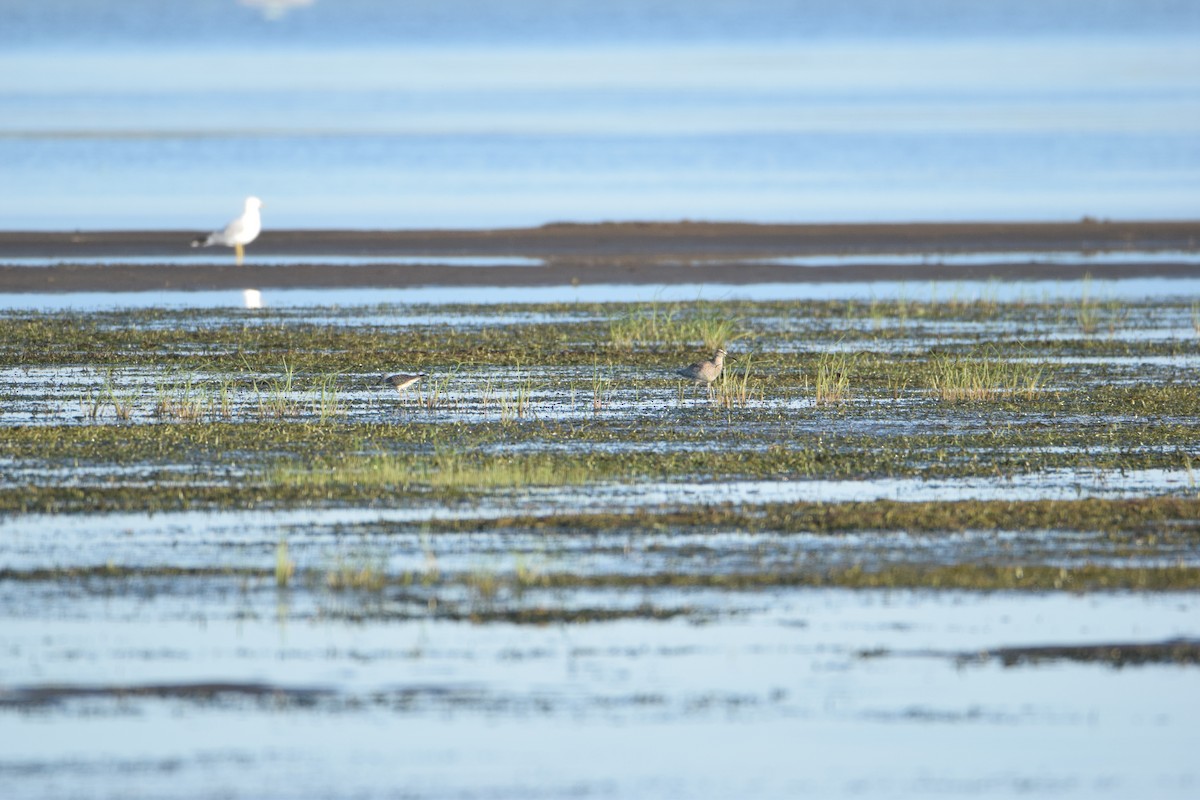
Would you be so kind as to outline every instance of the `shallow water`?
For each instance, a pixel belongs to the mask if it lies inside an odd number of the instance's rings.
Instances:
[[[475,286],[428,286],[399,289],[377,288],[262,289],[261,302],[264,307],[277,309],[422,304],[455,304],[504,305],[518,303],[601,303],[748,300],[752,301],[853,299],[861,301],[910,300],[971,303],[976,301],[1028,303],[1080,298],[1087,291],[1093,299],[1143,300],[1150,298],[1200,297],[1200,278],[1137,278],[1097,282],[1086,289],[1080,281],[964,281],[929,283],[906,281],[764,283],[760,284],[699,284],[639,285],[603,284],[517,287]],[[0,309],[45,311],[168,308],[243,308],[246,300],[241,290],[200,291],[0,293]]]
[[[1159,640],[1192,630],[1195,598],[997,597],[810,591],[720,596],[721,608],[745,610],[700,623],[631,621],[543,628],[420,621],[347,624],[291,611],[286,597],[270,592],[205,601],[197,619],[199,599],[159,597],[154,604],[117,598],[94,604],[88,622],[61,616],[53,604],[32,616],[8,620],[0,673],[8,687],[84,684],[95,687],[196,686],[219,676],[232,684],[268,680],[277,693],[259,698],[232,688],[215,699],[92,695],[0,712],[5,747],[0,777],[19,796],[64,797],[96,794],[98,785],[126,797],[282,797],[375,796],[461,797],[610,795],[623,797],[782,796],[805,790],[831,797],[882,792],[893,796],[972,795],[1191,796],[1200,780],[1188,751],[1198,707],[1192,671],[1168,666],[1117,670],[1091,665],[1003,668],[990,662],[962,665],[954,656],[1012,643]],[[679,600],[703,610],[704,595]]]
[[[1040,558],[1069,569],[1106,562],[1126,567],[1198,565],[1200,554],[1183,539],[1133,554],[1125,543],[1100,534],[1057,531],[1019,532],[976,531],[922,534],[875,532],[841,535],[752,533],[726,529],[703,533],[632,531],[588,534],[531,532],[516,528],[490,533],[419,532],[421,522],[456,520],[497,520],[516,514],[551,517],[554,512],[611,513],[634,508],[633,504],[590,505],[577,496],[556,498],[558,507],[538,496],[525,503],[485,503],[461,508],[353,509],[92,514],[84,523],[41,514],[0,522],[0,532],[7,540],[7,570],[97,569],[113,564],[153,574],[164,569],[236,569],[260,571],[272,566],[278,541],[285,540],[298,569],[320,577],[346,564],[379,568],[391,574],[420,573],[434,569],[441,575],[465,575],[479,570],[509,576],[519,569],[587,575],[651,576],[661,573],[689,575],[746,575],[767,571],[895,564],[955,565],[981,562],[1020,565]],[[203,592],[206,586],[166,577],[158,581],[162,594]],[[822,496],[827,503],[870,499],[869,488],[861,485],[856,493],[832,491]],[[944,494],[918,493],[914,500],[962,498],[950,484]],[[592,590],[608,604],[628,601],[615,591]],[[554,594],[556,604],[590,592],[579,589]],[[826,487],[810,481],[805,502]],[[747,505],[786,499],[751,496]],[[683,508],[680,495],[669,499]],[[1125,496],[1138,496],[1130,487]]]
[[[1061,0],[962,3],[873,0],[833,5],[812,0],[771,0],[748,8],[721,0],[586,2],[407,3],[402,10],[386,0],[321,1],[288,5],[230,0],[198,0],[178,8],[147,0],[100,6],[75,0],[15,3],[0,30],[0,218],[12,229],[216,228],[253,192],[265,199],[268,227],[482,227],[616,219],[724,219],[775,221],[1142,219],[1192,216],[1200,193],[1198,15],[1191,3]]]
[[[952,253],[880,253],[876,254],[787,256],[729,260],[721,256],[720,261],[734,264],[767,264],[817,268],[836,267],[939,265],[954,266],[993,266],[1018,264],[1091,266],[1137,264],[1200,264],[1200,253],[1192,251],[1161,251],[1122,250],[1109,252],[1071,252],[1067,251]],[[511,256],[400,255],[390,254],[367,256],[321,254],[319,259],[293,255],[284,256],[251,254],[246,263],[261,266],[290,266],[314,263],[335,267],[374,265],[436,265],[476,267],[546,266],[546,259]],[[204,251],[184,255],[122,256],[117,258],[89,257],[66,259],[59,257],[0,257],[0,266],[25,267],[48,267],[62,264],[83,265],[103,265],[107,264],[173,266],[182,267],[228,263],[219,255]]]
[[[1200,568],[1194,528],[1180,521],[1115,531],[1043,529],[753,531],[725,522],[674,525],[665,514],[727,508],[753,515],[778,504],[898,501],[1195,498],[1191,454],[1196,421],[1188,407],[1143,412],[1119,403],[1088,413],[939,403],[926,386],[859,390],[842,406],[817,407],[797,357],[826,350],[914,359],[993,343],[1022,364],[1047,364],[1046,395],[1174,386],[1196,365],[1194,312],[1186,294],[1161,302],[1129,302],[1133,282],[1039,287],[1005,284],[893,289],[898,300],[942,296],[985,303],[929,321],[870,314],[879,284],[828,287],[864,301],[852,317],[776,304],[737,309],[754,372],[775,382],[745,405],[719,410],[640,359],[654,350],[599,348],[617,308],[385,304],[380,292],[361,305],[127,315],[102,311],[42,320],[109,331],[183,332],[147,362],[138,351],[110,373],[100,357],[3,348],[1,432],[54,426],[65,440],[185,424],[155,404],[194,396],[227,440],[265,420],[294,430],[362,426],[361,441],[344,440],[351,453],[428,454],[456,429],[494,426],[500,435],[473,446],[483,455],[760,453],[771,444],[810,449],[833,437],[869,436],[881,448],[909,437],[942,436],[951,462],[996,464],[959,477],[926,477],[940,459],[913,444],[897,472],[750,477],[734,472],[651,475],[557,487],[480,490],[452,496],[388,489],[366,502],[257,502],[222,510],[0,515],[0,796],[7,798],[359,798],[927,796],[1195,796],[1200,779],[1191,751],[1200,718],[1195,664],[1115,665],[1065,658],[1006,667],[997,649],[1046,645],[1095,645],[1102,651],[1200,638],[1195,592],[1071,591],[1073,576],[1093,569],[1170,571]],[[232,332],[248,357],[261,330],[327,329],[414,337],[431,331],[495,342],[557,324],[573,333],[553,348],[598,347],[605,364],[429,364],[428,384],[402,398],[365,370],[338,374],[335,422],[320,422],[318,374],[302,371],[286,396],[297,408],[280,420],[262,416],[260,396],[279,375],[226,363],[204,343]],[[259,485],[278,458],[308,466],[308,449],[231,454],[208,443],[128,458],[87,446],[76,456],[8,450],[0,462],[0,493],[74,489],[82,496],[143,488]],[[788,584],[791,579],[847,570],[1047,568],[1063,582],[1052,591],[845,590]],[[1076,314],[1084,295],[1121,297],[1112,332],[1082,333]],[[1063,434],[1022,453],[1004,435],[1020,426]],[[1032,468],[1023,459],[1062,456],[1077,459],[1070,469]],[[106,387],[133,406],[127,423],[102,401]],[[281,588],[275,579],[281,541],[295,572]],[[510,408],[518,386],[527,387],[529,408],[518,417]],[[409,427],[432,432],[414,448],[400,443]],[[218,410],[221,381],[230,389],[228,412]],[[1166,280],[1162,296],[1196,288]],[[598,370],[603,402],[592,406]]]

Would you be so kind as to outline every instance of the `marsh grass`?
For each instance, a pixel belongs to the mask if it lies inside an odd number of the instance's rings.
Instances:
[[[608,323],[609,340],[612,346],[622,349],[628,349],[636,345],[655,344],[676,339],[678,335],[678,323],[676,319],[681,309],[676,305],[667,305],[657,301],[631,307],[623,313],[609,318]]]
[[[435,457],[428,479],[430,486],[444,488],[500,488],[534,486],[553,486],[584,483],[591,479],[592,473],[587,466],[576,461],[567,461],[544,454],[533,454],[517,456],[468,457],[454,453],[441,453]]]
[[[942,356],[932,359],[930,363],[930,388],[942,401],[953,403],[996,401],[1001,398],[1020,396],[1030,400],[1035,396],[1042,384],[1043,368],[1039,365],[1003,360],[993,355],[980,357]]]
[[[813,386],[815,404],[820,405],[838,404],[846,400],[850,394],[850,375],[856,364],[856,357],[843,352],[824,352],[819,356],[814,372]]]
[[[112,408],[116,419],[127,422],[132,416],[135,404],[136,392],[130,391],[118,392],[116,388],[117,381],[111,368],[106,373],[105,380],[101,392],[106,403]]]
[[[80,400],[81,411],[84,417],[91,420],[96,420],[104,406],[103,393],[93,388],[88,388],[85,392],[81,393]]]
[[[742,331],[743,318],[731,316],[721,305],[700,301],[690,304],[666,304],[656,301],[633,306],[616,316],[610,316],[608,322],[609,345],[619,349],[630,349],[635,346],[652,347],[664,346],[684,347],[701,341],[707,349],[713,350],[749,336],[748,332]]]
[[[157,418],[179,422],[198,422],[203,420],[234,419],[238,406],[239,378],[231,374],[223,374],[206,382],[201,380],[194,374],[183,375],[175,373],[172,377],[156,379],[153,413]],[[265,401],[259,387],[255,384],[258,395],[258,416],[265,416]],[[314,409],[320,404],[315,402]]]
[[[533,407],[532,402],[534,394],[538,387],[529,373],[522,374],[518,372],[515,383],[498,394],[501,423],[511,423],[531,416]]]
[[[204,394],[194,375],[189,375],[184,378],[177,376],[172,380],[161,380],[156,382],[155,415],[161,418],[183,421],[197,421],[203,417],[205,410]],[[230,397],[231,389],[227,389],[223,405],[232,403]]]
[[[320,376],[317,380],[313,401],[313,411],[321,423],[326,423],[338,417],[344,416],[348,410],[339,398],[338,378],[336,374]]]
[[[1118,298],[1111,298],[1103,304],[1107,315],[1106,323],[1109,335],[1113,336],[1117,330],[1125,321],[1129,314],[1129,308]]]
[[[132,416],[134,408],[134,402],[131,396],[127,395],[121,397],[113,396],[109,397],[109,402],[114,412],[115,417],[121,421],[129,421]]]
[[[1091,296],[1092,276],[1088,274],[1083,277],[1080,299],[1075,311],[1076,319],[1080,329],[1083,333],[1089,335],[1093,334],[1098,330],[1100,323],[1100,304]]]
[[[1188,480],[1189,489],[1199,497],[1198,487],[1197,480],[1190,454],[1185,451],[1181,451],[1185,469]]]
[[[878,330],[882,327],[885,316],[882,305],[877,298],[872,296],[869,301],[867,313],[871,321],[873,330]]]
[[[90,420],[97,420],[106,408],[111,408],[116,419],[120,421],[128,421],[132,417],[137,395],[132,391],[117,392],[113,369],[108,369],[100,387],[90,387],[81,392],[79,400],[82,416]]]
[[[512,456],[480,456],[442,450],[431,457],[386,455],[350,456],[331,464],[306,467],[288,463],[274,465],[266,471],[267,482],[272,485],[313,489],[353,486],[359,489],[375,489],[393,487],[400,489],[421,488],[444,490],[467,490],[567,485],[583,483],[591,479],[591,472],[586,465],[543,454]]]
[[[611,394],[613,381],[611,363],[607,373],[602,372],[597,361],[593,366],[591,385],[592,395],[592,409],[595,414],[601,411],[607,403]]]
[[[215,413],[225,419],[230,419],[233,415],[235,383],[232,376],[224,375],[220,379],[217,391]]]
[[[279,418],[291,417],[299,415],[299,405],[292,396],[295,389],[295,368],[284,358],[282,374],[270,377],[265,383],[265,394],[260,386],[256,382],[259,416]]]
[[[548,574],[544,565],[538,565],[523,555],[518,555],[515,560],[514,567],[514,576],[518,590],[523,590],[538,587],[544,587],[549,585]]]
[[[536,565],[522,554],[515,557],[512,570],[505,570],[489,566],[476,566],[460,578],[470,594],[470,600],[487,606],[502,598],[519,598],[527,591],[538,588],[546,588],[552,586],[553,574]]]
[[[463,577],[463,583],[469,591],[474,602],[489,605],[498,599],[506,583],[500,573],[496,570],[478,566]]]
[[[457,367],[447,373],[427,378],[418,385],[417,399],[418,405],[429,411],[446,410],[450,404],[450,388],[459,371]],[[485,407],[490,397],[486,391],[483,400]],[[490,391],[490,380],[487,387]]]
[[[486,412],[490,407],[495,398],[495,389],[492,378],[488,377],[483,384],[480,390],[480,405]],[[574,391],[574,387],[572,384],[572,391]]]
[[[711,350],[726,346],[737,340],[748,337],[748,333],[738,331],[743,322],[742,318],[732,318],[725,315],[720,308],[707,304],[697,304],[697,309],[692,317],[687,322],[682,333],[685,342],[691,341],[697,338],[704,343],[706,349]]]
[[[886,376],[886,381],[885,388],[887,393],[893,401],[898,401],[908,392],[914,377],[910,374],[902,372],[889,372]]]
[[[440,578],[441,573],[436,553],[431,543],[428,525],[424,525],[419,537],[424,562],[420,580],[427,585],[437,582]]]
[[[765,396],[764,391],[755,386],[751,376],[751,367],[752,357],[749,353],[739,357],[733,369],[723,369],[721,375],[714,388],[713,401],[718,405],[730,409],[734,407],[745,408],[751,400],[757,390],[761,402]]]
[[[385,557],[379,556],[358,555],[348,557],[340,555],[326,572],[324,583],[327,588],[334,591],[347,591],[352,590],[377,592],[382,590],[389,584]]]
[[[886,323],[890,318],[895,320],[897,330],[902,331],[907,325],[909,313],[909,303],[903,293],[895,301],[889,302],[881,301],[876,298],[872,297],[867,308],[867,315],[871,321],[871,329],[877,333],[881,333],[888,327]]]
[[[274,576],[277,587],[286,588],[289,584],[295,572],[295,563],[290,558],[286,538],[281,538],[276,546]]]

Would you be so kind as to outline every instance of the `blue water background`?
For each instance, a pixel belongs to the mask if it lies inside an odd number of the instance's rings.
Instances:
[[[395,2],[388,0],[121,0],[12,0],[0,3],[0,229],[193,228],[215,227],[237,212],[246,193],[264,197],[267,227],[463,227],[619,219],[788,221],[1174,219],[1200,216],[1200,3],[1153,0],[856,1],[534,0]]]

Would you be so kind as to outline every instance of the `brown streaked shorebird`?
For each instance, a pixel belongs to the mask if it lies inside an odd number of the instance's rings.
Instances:
[[[696,383],[705,385],[708,391],[712,393],[712,384],[721,374],[726,356],[726,351],[722,348],[717,348],[712,359],[700,361],[676,371],[677,375]]]
[[[392,385],[402,396],[407,388],[417,383],[427,376],[425,372],[418,373],[399,373],[386,376],[382,378],[381,383]]]

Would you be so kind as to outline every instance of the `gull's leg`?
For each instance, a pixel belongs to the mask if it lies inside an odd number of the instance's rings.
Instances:
[[[243,262],[244,251],[242,243],[235,244],[236,262],[236,266],[241,266]]]

